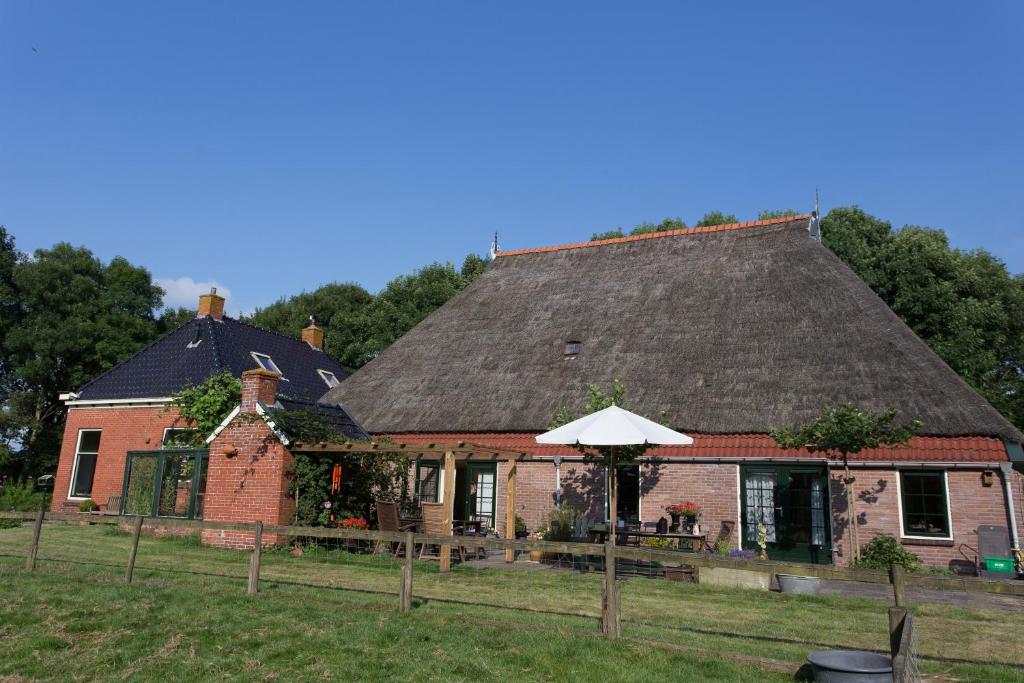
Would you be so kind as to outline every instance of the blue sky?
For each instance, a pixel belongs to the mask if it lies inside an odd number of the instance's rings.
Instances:
[[[679,215],[691,223],[712,208],[751,218],[763,208],[812,209],[815,185],[821,188],[823,208],[854,203],[898,225],[913,223],[945,228],[956,247],[985,247],[1024,272],[1024,11],[1012,3],[755,3],[722,8],[716,3],[498,3],[0,2],[0,217],[25,251],[63,240],[86,245],[104,259],[120,254],[167,280],[180,303],[192,303],[195,283],[217,282],[230,292],[229,312],[237,313],[330,281],[355,281],[376,292],[390,278],[436,260],[460,262],[467,252],[485,253],[494,229],[507,249],[589,239],[591,232]]]

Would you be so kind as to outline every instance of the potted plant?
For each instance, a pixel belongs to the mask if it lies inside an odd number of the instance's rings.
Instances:
[[[369,530],[369,525],[365,519],[361,517],[352,516],[344,518],[337,522],[337,526],[342,529],[365,530]],[[345,545],[350,551],[354,551],[358,550],[359,544],[359,539],[350,538],[345,540]]]
[[[674,533],[678,532],[680,528],[681,520],[684,533],[697,533],[696,529],[702,512],[701,507],[696,503],[692,501],[686,501],[684,502],[668,506],[666,510],[672,517],[672,525],[669,530]]]
[[[546,528],[540,528],[529,536],[530,540],[541,541],[545,539]],[[541,562],[544,554],[542,550],[530,550],[530,560],[536,562]]]

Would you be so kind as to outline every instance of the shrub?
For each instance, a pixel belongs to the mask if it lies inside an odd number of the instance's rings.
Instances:
[[[673,539],[657,537],[650,537],[645,539],[644,540],[644,545],[657,549],[668,549],[675,548],[675,543]]]
[[[36,491],[31,481],[7,483],[0,493],[0,510],[7,511],[33,512],[43,508],[48,508],[50,496],[47,492]]]
[[[21,520],[17,519],[5,518],[0,518],[0,529],[16,528],[21,526]]]
[[[906,570],[912,572],[921,569],[921,561],[918,556],[906,550],[893,535],[877,534],[871,540],[861,548],[861,559],[853,564],[858,568],[883,570],[887,571],[894,565],[900,565]]]
[[[93,512],[99,509],[99,507],[94,501],[90,499],[85,500],[81,501],[78,507],[79,511],[83,513]]]
[[[544,535],[544,540],[555,542],[565,542],[571,540],[574,532],[577,514],[576,510],[571,506],[563,503],[549,513],[547,526]]]
[[[528,535],[528,531],[527,526],[523,518],[516,514],[515,519],[515,538],[524,538]]]

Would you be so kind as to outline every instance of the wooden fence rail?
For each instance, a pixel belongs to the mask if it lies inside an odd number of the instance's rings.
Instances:
[[[745,559],[630,546],[613,546],[612,554],[616,560],[651,561],[673,566],[684,565],[700,567],[736,569],[769,574],[789,574],[818,577],[825,579],[893,585],[899,581],[903,588],[918,588],[976,593],[988,593],[1024,596],[1024,582],[995,580],[973,577],[900,574],[896,580],[891,572],[821,565]],[[412,545],[458,545],[470,550],[479,548],[517,553],[539,551],[546,553],[604,558],[607,550],[605,544],[506,539],[485,537],[412,534],[412,544],[408,543],[409,533],[313,527],[261,525],[263,534],[293,537],[374,541]],[[139,517],[73,513],[7,513],[0,513],[0,518],[13,518],[25,521],[52,522],[135,526]],[[145,518],[145,527],[150,529],[203,531],[208,530],[242,531],[256,534],[257,523],[244,523]],[[37,532],[29,555],[33,559],[39,548]]]

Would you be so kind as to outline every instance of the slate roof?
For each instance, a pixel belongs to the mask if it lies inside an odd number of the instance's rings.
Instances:
[[[300,401],[315,402],[328,388],[317,369],[333,372],[340,381],[350,374],[328,355],[296,337],[291,337],[227,317],[219,320],[204,316],[192,320],[159,338],[115,367],[86,384],[76,392],[80,400],[122,399],[167,397],[185,387],[200,383],[210,376],[226,370],[238,377],[246,370],[259,367],[250,352],[268,354],[283,374],[278,383],[278,396]]]
[[[809,216],[800,216],[736,225],[669,232],[500,254],[480,277],[326,396],[330,403],[344,403],[371,433],[543,432],[563,406],[579,412],[591,383],[608,390],[614,379],[625,384],[629,409],[666,421],[682,432],[708,434],[761,434],[818,417],[824,405],[848,401],[868,410],[898,409],[900,419],[921,419],[923,436],[993,436],[1020,443],[1024,436],[914,334],[847,265],[809,234]],[[568,341],[581,342],[579,354],[564,354]]]
[[[348,412],[343,406],[292,400],[279,398],[274,406],[289,412],[311,411],[319,416],[324,424],[331,427],[345,438],[356,440],[367,440],[372,438],[363,428]]]

